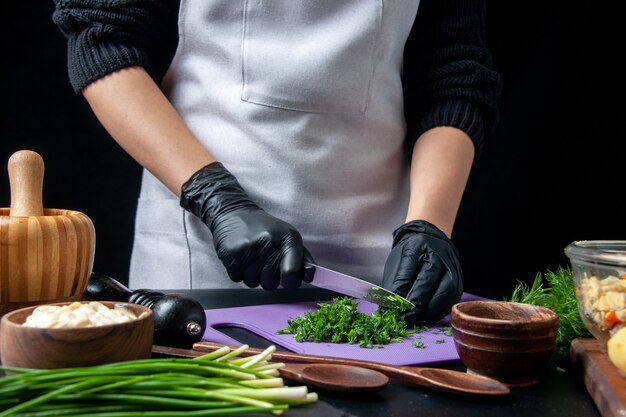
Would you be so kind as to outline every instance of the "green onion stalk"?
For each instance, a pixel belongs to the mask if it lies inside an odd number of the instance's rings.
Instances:
[[[307,386],[286,386],[278,371],[285,364],[269,362],[276,346],[271,346],[259,354],[248,357],[239,356],[249,348],[245,345],[233,350],[226,347],[196,358],[169,358],[136,360],[88,367],[41,370],[3,366],[0,369],[8,375],[0,380],[0,417],[12,416],[17,417],[177,417],[181,415],[198,417],[263,412],[279,415],[291,406],[315,402],[318,398],[316,393],[308,392]]]

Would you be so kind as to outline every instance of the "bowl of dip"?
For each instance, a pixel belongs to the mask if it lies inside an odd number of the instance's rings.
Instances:
[[[569,258],[575,283],[579,312],[584,323],[592,335],[604,345],[620,329],[626,325],[626,241],[612,240],[597,240],[593,241],[574,241],[565,248],[565,253]]]
[[[139,359],[145,359],[151,356],[154,324],[151,310],[147,307],[130,303],[102,301],[60,303],[26,307],[4,315],[0,321],[0,358],[4,366],[39,369],[52,369],[88,366]]]

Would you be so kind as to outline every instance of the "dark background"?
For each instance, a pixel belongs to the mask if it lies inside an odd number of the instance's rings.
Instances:
[[[576,1],[514,2],[489,0],[487,37],[496,68],[502,75],[504,88],[500,103],[500,121],[473,170],[452,237],[461,252],[467,291],[497,298],[509,297],[517,280],[531,282],[535,275],[568,263],[562,249],[576,239],[626,239],[625,203],[626,185],[624,149],[626,112],[623,91],[623,67],[616,62],[625,51],[617,12],[600,8],[599,3]],[[14,150],[33,149],[42,155],[46,164],[43,198],[45,207],[74,209],[86,213],[94,222],[97,238],[94,270],[114,277],[126,284],[133,229],[133,221],[141,169],[103,130],[82,97],[73,94],[66,73],[65,39],[51,21],[53,1],[23,0],[3,3],[2,47],[2,95],[0,159],[4,165]],[[10,206],[7,169],[0,170],[0,207]]]

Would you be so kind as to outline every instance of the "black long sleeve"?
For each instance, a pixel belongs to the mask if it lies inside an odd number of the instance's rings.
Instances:
[[[406,117],[408,126],[407,143],[409,151],[422,133],[436,126],[450,126],[459,128],[468,134],[474,143],[477,156],[483,147],[485,132],[497,122],[497,100],[500,94],[501,82],[499,74],[491,69],[491,56],[485,45],[485,0],[421,0],[415,23],[406,44],[403,78]]]
[[[485,0],[422,0],[413,29],[406,43],[403,76],[405,111],[408,126],[407,143],[409,150],[424,131],[437,126],[454,126],[466,132],[474,142],[477,154],[481,151],[485,132],[497,119],[497,100],[500,89],[500,77],[491,68],[491,57],[484,43]],[[74,90],[78,93],[90,83],[109,73],[125,67],[142,65],[158,84],[166,72],[175,53],[178,40],[178,0],[54,0],[57,6],[52,18],[68,40],[68,63],[69,77]]]
[[[67,54],[69,78],[75,92],[80,93],[88,84],[110,73],[126,67],[141,66],[159,83],[165,74],[175,53],[178,41],[178,0],[54,0],[56,6],[52,17],[54,22],[66,37],[68,41]]]

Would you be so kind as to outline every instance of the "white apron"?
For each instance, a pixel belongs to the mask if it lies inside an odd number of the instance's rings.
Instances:
[[[177,53],[161,86],[187,124],[212,155],[235,175],[252,200],[271,214],[294,225],[301,232],[305,244],[319,264],[380,284],[385,261],[392,245],[392,231],[404,222],[408,201],[408,165],[404,149],[405,127],[401,78],[404,45],[414,21],[419,0],[182,0],[179,18],[179,43]],[[148,172],[144,171],[137,214],[129,284],[132,288],[185,289],[194,288],[236,288],[244,284],[231,282],[215,253],[211,233],[200,220],[180,207],[178,198]]]

